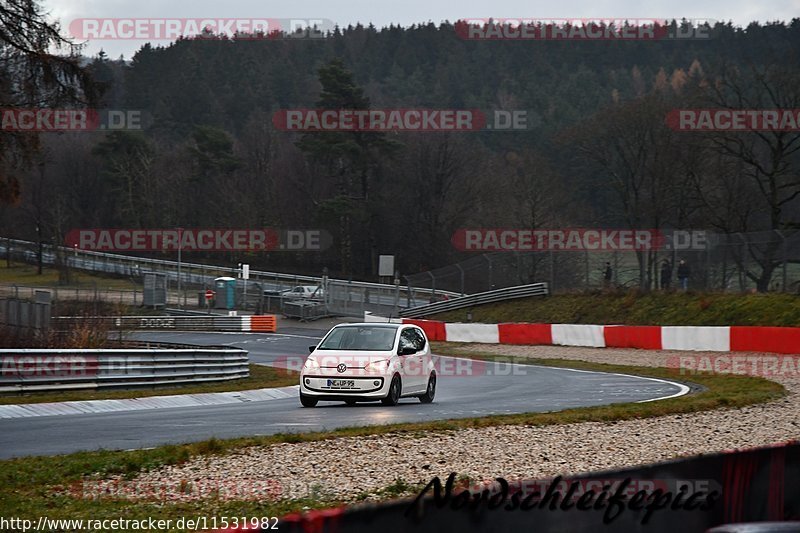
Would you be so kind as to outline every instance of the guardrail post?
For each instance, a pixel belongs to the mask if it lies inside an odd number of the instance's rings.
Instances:
[[[590,284],[590,268],[589,255],[588,250],[584,252],[585,268],[585,289],[589,290]]]
[[[394,308],[391,316],[397,316],[399,308],[400,288],[399,290],[400,285],[399,272],[396,271],[394,280],[395,286],[395,291]]]
[[[787,263],[788,259],[786,239],[782,232],[778,232],[782,239],[782,292],[787,292],[788,275],[787,268]]]

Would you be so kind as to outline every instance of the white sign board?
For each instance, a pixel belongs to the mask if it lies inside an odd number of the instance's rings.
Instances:
[[[247,280],[249,279],[249,264],[242,264],[242,279]]]
[[[395,255],[379,255],[379,262],[378,275],[390,277],[394,276],[395,270],[394,265],[395,259]]]

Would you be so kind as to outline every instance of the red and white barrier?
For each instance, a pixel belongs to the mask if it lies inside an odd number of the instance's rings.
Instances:
[[[725,352],[730,351],[730,327],[726,326],[661,326],[662,349],[676,350],[720,351]]]
[[[647,326],[515,323],[488,324],[478,323],[447,323],[440,321],[416,319],[402,319],[402,323],[408,323],[420,326],[431,341],[575,346],[730,352],[748,351],[788,354],[800,354],[800,328],[789,327],[745,326]],[[372,315],[370,319],[376,321],[388,321]]]
[[[596,325],[572,324],[551,324],[552,332],[552,342],[554,345],[575,346],[600,347],[605,347],[604,326]]]
[[[445,323],[446,340],[453,342],[467,342],[488,343],[499,344],[499,330],[496,324],[450,323]]]

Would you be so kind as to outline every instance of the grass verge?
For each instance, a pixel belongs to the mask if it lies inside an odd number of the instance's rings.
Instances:
[[[38,274],[37,265],[12,262],[10,268],[4,260],[0,263],[0,284],[12,285],[12,284],[41,287],[58,287],[63,288],[74,287],[92,287],[111,289],[132,290],[138,287],[129,280],[123,278],[98,276],[74,269],[70,271],[69,284],[64,284],[59,269],[45,266],[42,270],[42,274]]]
[[[76,391],[29,393],[4,396],[0,396],[0,405],[92,400],[137,398],[181,394],[191,394],[238,391],[265,388],[289,386],[298,384],[298,373],[277,368],[254,364],[250,364],[250,377],[227,382],[169,387],[147,388],[101,391]]]
[[[472,313],[472,322],[492,323],[515,322],[650,325],[725,325],[800,326],[800,310],[796,295],[775,293],[751,294],[704,293],[617,291],[574,294],[560,294],[547,297],[524,298],[490,304],[433,315],[427,318],[452,322],[466,322],[468,312]]]
[[[656,402],[625,404],[573,409],[551,413],[533,413],[378,426],[344,428],[331,431],[300,434],[283,434],[225,440],[211,440],[192,444],[163,446],[153,449],[124,452],[112,451],[86,452],[49,458],[33,457],[0,461],[0,508],[6,516],[15,516],[33,520],[44,514],[51,518],[92,519],[157,517],[162,519],[201,516],[273,516],[304,509],[335,506],[342,503],[318,494],[301,500],[279,501],[223,501],[211,499],[188,503],[174,503],[158,501],[130,501],[110,498],[80,499],[64,494],[66,487],[73,486],[89,475],[134,477],[139,472],[186,461],[195,456],[227,453],[248,446],[317,441],[346,436],[359,436],[394,433],[413,434],[502,425],[538,426],[593,421],[614,421],[693,412],[725,407],[738,407],[766,401],[782,396],[785,392],[781,385],[762,378],[733,375],[709,375],[697,374],[687,380],[703,388],[702,392],[683,397]],[[668,369],[601,364],[576,361],[518,359],[519,363],[535,363],[581,369],[614,372],[685,381]],[[509,357],[462,352],[450,345],[439,345],[438,353],[485,359],[509,361]],[[389,498],[408,489],[401,480],[379,492]]]

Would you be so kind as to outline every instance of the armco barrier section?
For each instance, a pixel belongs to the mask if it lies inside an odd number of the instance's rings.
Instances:
[[[275,315],[255,315],[250,317],[250,331],[257,332],[277,332],[277,321]]]
[[[800,519],[800,444],[793,442],[774,446],[704,455],[626,469],[574,476],[556,485],[552,479],[519,481],[511,480],[507,498],[488,492],[482,497],[482,487],[453,483],[450,494],[446,493],[447,479],[440,479],[442,489],[436,498],[433,486],[421,499],[412,498],[377,504],[366,504],[285,516],[278,523],[280,531],[292,533],[364,533],[377,531],[388,533],[456,531],[460,533],[520,531],[551,533],[567,531],[599,532],[696,533],[724,524],[767,521],[792,521]],[[599,498],[604,486],[609,486],[605,499]],[[576,487],[566,504],[569,486]],[[591,492],[592,498],[580,499]],[[517,492],[516,505],[512,495]]]
[[[800,354],[800,328],[785,327],[737,326],[634,326],[612,325],[512,323],[491,324],[473,323],[447,323],[440,321],[403,318],[402,323],[415,324],[422,328],[431,341],[574,346],[729,352],[751,351],[784,354]],[[369,321],[383,322],[389,320],[370,314]]]
[[[419,326],[425,333],[429,340],[434,341],[447,341],[447,333],[445,323],[440,321],[436,321],[416,319],[402,319],[402,323],[407,323]]]
[[[110,330],[166,330],[189,331],[273,332],[277,332],[277,323],[275,315],[235,316],[218,316],[208,315],[206,316],[132,316],[110,317],[56,317],[51,320],[51,327],[56,330],[69,329],[89,323],[93,323]]]
[[[553,344],[552,327],[548,324],[500,324],[498,327],[499,344],[536,345],[548,345]]]
[[[132,387],[178,385],[182,384],[224,381],[249,377],[249,358],[246,350],[227,348],[198,348],[187,349],[0,349],[0,392],[26,392],[77,389],[100,389]]]
[[[730,331],[729,327],[723,326],[719,327],[711,326],[662,326],[662,349],[685,350],[716,351],[721,351],[725,352],[730,351]]]
[[[631,348],[655,349],[657,350],[662,349],[661,330],[661,326],[604,326],[603,333],[606,347]]]
[[[574,346],[605,347],[605,341],[603,333],[603,326],[578,324],[554,324],[550,326],[553,344],[557,345]]]
[[[761,351],[784,354],[795,354],[800,352],[800,328],[776,327],[732,326],[730,330],[730,351]]]
[[[548,296],[548,283],[535,283],[531,284],[504,288],[453,298],[447,300],[409,308],[400,311],[400,316],[411,318],[419,318],[437,313],[472,307],[484,304],[534,296]]]
[[[472,324],[446,323],[445,328],[446,338],[454,342],[499,343],[499,335],[497,326],[489,324]]]

